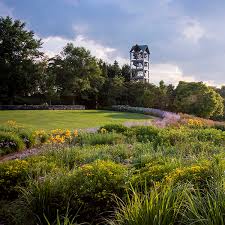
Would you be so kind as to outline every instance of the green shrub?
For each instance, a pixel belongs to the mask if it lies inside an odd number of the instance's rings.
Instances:
[[[54,158],[49,155],[47,156],[42,155],[38,155],[38,156],[29,157],[26,161],[28,162],[29,166],[29,176],[33,178],[33,179],[37,179],[39,177],[43,177],[47,175],[45,174],[53,173],[51,174],[58,173],[59,171],[63,171],[67,169],[66,166],[62,165],[62,163],[56,163],[58,162]]]
[[[20,186],[25,184],[24,183],[27,177],[28,169],[29,164],[24,160],[20,160],[16,159],[16,160],[0,163],[0,195],[2,199],[13,199],[17,197],[18,193],[17,186],[20,185]]]
[[[13,132],[18,130],[14,128],[6,125],[0,125],[0,131],[9,132]]]
[[[106,214],[113,209],[114,202],[113,199],[113,195],[123,197],[125,193],[126,185],[128,178],[128,173],[127,169],[123,165],[108,161],[98,160],[90,164],[87,164],[75,170],[71,177],[68,177],[68,180],[71,186],[67,186],[67,188],[70,188],[65,191],[69,191],[71,187],[76,187],[75,194],[78,198],[76,202],[80,202],[83,206],[81,211],[78,213],[81,214],[86,215],[86,217],[89,221],[93,218],[104,212]]]
[[[127,169],[125,166],[108,161],[98,160],[90,164],[86,164],[70,172],[49,176],[35,182],[32,182],[29,188],[24,189],[21,199],[25,208],[30,211],[43,222],[44,220],[44,214],[50,222],[54,221],[57,215],[57,210],[64,214],[69,203],[71,216],[77,215],[76,214],[79,209],[79,216],[78,221],[84,222],[85,221],[92,221],[97,218],[104,216],[103,212],[107,215],[111,209],[112,211],[114,205],[113,196],[114,194],[122,198],[125,193],[126,183],[128,179],[128,174]]]
[[[150,186],[151,186],[156,182],[162,182],[168,174],[172,171],[178,166],[178,162],[171,160],[170,161],[166,159],[161,158],[152,158],[152,160],[150,163],[146,164],[146,166],[142,168],[133,176],[132,180],[132,184],[137,187],[144,187],[145,185]]]
[[[0,155],[2,155],[17,151],[22,150],[25,148],[25,145],[23,141],[17,134],[9,132],[6,132],[0,131]]]
[[[204,161],[198,164],[194,164],[190,166],[188,166],[177,168],[170,173],[165,177],[165,181],[171,184],[172,183],[191,183],[197,187],[205,188],[207,185],[207,183],[213,179],[216,179],[216,174],[214,173],[214,169],[210,161]]]
[[[123,143],[125,139],[123,135],[122,134],[112,133],[96,133],[92,134],[84,133],[85,134],[81,134],[78,139],[79,139],[78,142],[82,145],[92,145],[109,144],[114,144]]]
[[[213,126],[213,128],[218,130],[225,131],[225,124],[223,123],[215,123]]]
[[[195,137],[200,141],[210,141],[215,144],[221,144],[225,143],[225,132],[223,132],[223,131],[211,128],[206,128],[208,129],[196,129],[191,131],[191,134],[194,138]]]
[[[157,142],[158,137],[160,129],[152,126],[139,126],[131,128],[136,136],[137,137],[137,141],[142,142],[155,142],[155,141]]]
[[[122,133],[126,132],[128,129],[127,127],[121,124],[107,124],[109,125],[105,125],[101,127],[100,127],[98,131],[101,132],[102,130],[103,129],[107,131],[107,132],[111,132]]]
[[[190,137],[190,133],[188,129],[184,129],[184,128],[179,129],[167,128],[168,129],[163,129],[160,131],[158,141],[160,145],[168,146],[169,145],[175,146],[178,143],[183,143],[189,141]]]

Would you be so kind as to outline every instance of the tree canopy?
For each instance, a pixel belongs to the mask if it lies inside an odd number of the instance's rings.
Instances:
[[[216,92],[211,88],[205,85],[204,83],[200,82],[189,82],[180,81],[176,89],[176,96],[174,102],[174,107],[175,105],[177,111],[179,111],[192,114],[203,117],[210,117],[220,115],[223,113],[223,98]]]
[[[158,85],[133,81],[129,78],[131,70],[129,64],[121,65],[116,60],[111,64],[100,59],[95,58],[90,51],[82,47],[77,47],[70,43],[65,46],[60,54],[50,58],[44,55],[40,50],[42,45],[41,40],[35,37],[34,32],[27,30],[25,24],[19,20],[14,20],[9,17],[0,17],[0,104],[59,104],[82,104],[89,108],[103,107],[118,104],[156,108],[160,109],[193,114],[204,117],[214,117],[223,114],[225,91],[225,87],[218,88],[214,87],[209,87],[201,82],[187,82],[181,81],[176,88],[171,84],[165,84],[162,80]]]
[[[41,40],[34,38],[34,32],[25,30],[25,24],[19,20],[12,21],[14,20],[10,17],[2,18],[1,16],[0,21],[0,77],[1,81],[0,86],[0,93],[7,93],[7,97],[9,97],[11,102],[13,102],[13,99],[16,94],[23,95],[27,95],[33,93],[37,89],[37,85],[39,78],[38,74],[40,67],[37,59],[39,59],[42,54],[39,50],[41,46]]]

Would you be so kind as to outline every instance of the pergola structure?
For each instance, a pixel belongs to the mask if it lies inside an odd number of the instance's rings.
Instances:
[[[137,45],[137,44],[133,46],[130,51],[130,69],[131,67],[130,76],[131,80],[146,82],[150,83],[149,82],[149,65],[150,53],[149,49],[147,45]]]

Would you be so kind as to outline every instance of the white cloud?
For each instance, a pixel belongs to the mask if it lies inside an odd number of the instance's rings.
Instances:
[[[43,43],[43,50],[49,57],[53,57],[54,55],[59,54],[66,45],[69,42],[74,44],[74,46],[80,47],[84,47],[90,51],[92,55],[93,55],[98,58],[100,58],[107,62],[111,63],[115,60],[116,60],[121,64],[127,63],[128,59],[123,58],[115,48],[110,48],[112,47],[105,46],[98,42],[87,38],[83,35],[79,34],[73,39],[68,39],[56,36],[52,36],[42,39]]]
[[[162,80],[167,84],[171,84],[176,85],[180,82],[178,81],[187,81],[189,82],[196,81],[194,77],[192,76],[188,76],[184,75],[182,71],[177,65],[171,64],[167,63],[169,64],[164,63],[166,64],[152,64],[150,68],[150,78],[151,82],[157,84]]]
[[[189,20],[185,22],[183,32],[182,30],[182,34],[185,38],[185,39],[194,43],[196,43],[205,35],[205,31],[203,27],[202,27],[198,21],[194,20]]]

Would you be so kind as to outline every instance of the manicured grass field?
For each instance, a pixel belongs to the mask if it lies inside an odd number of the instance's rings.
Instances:
[[[154,118],[149,116],[141,114],[135,113],[120,112],[100,110],[7,110],[5,111],[0,111],[0,124],[8,121],[9,120],[13,120],[26,126],[27,127],[37,129],[49,129],[62,128],[60,129],[66,128],[70,129],[87,128],[99,127],[99,126],[112,123],[121,123],[129,121],[142,121]]]

